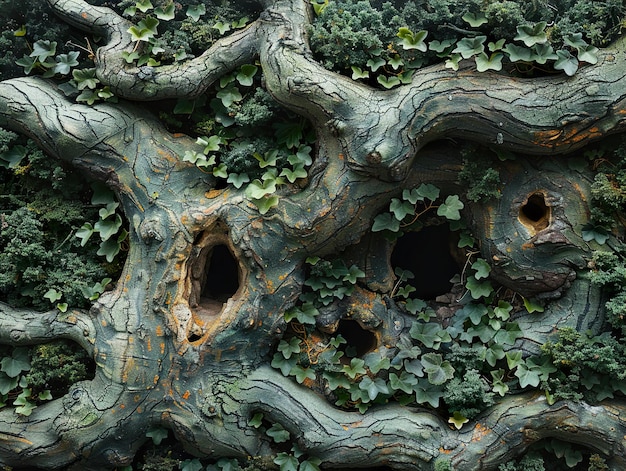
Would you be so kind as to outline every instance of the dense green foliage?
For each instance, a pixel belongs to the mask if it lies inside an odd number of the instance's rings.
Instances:
[[[368,0],[351,1],[334,0],[317,7],[319,15],[311,29],[311,44],[317,58],[328,68],[388,88],[409,81],[414,69],[447,59],[447,66],[456,69],[460,60],[476,56],[478,70],[502,70],[504,57],[507,70],[521,74],[544,72],[552,69],[563,70],[570,76],[577,70],[579,62],[594,62],[595,47],[608,44],[620,34],[626,11],[622,1],[616,0],[592,4],[582,0],[565,0],[551,3],[543,2],[508,1],[486,2],[479,0],[443,0],[395,2]],[[578,60],[573,55],[577,50]]]

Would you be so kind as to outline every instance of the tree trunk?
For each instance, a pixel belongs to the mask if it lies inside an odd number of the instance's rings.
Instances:
[[[397,278],[390,260],[395,245],[371,230],[375,219],[405,190],[433,183],[444,197],[457,194],[463,198],[462,221],[475,237],[478,255],[490,264],[493,285],[518,294],[511,317],[524,333],[504,348],[532,355],[560,328],[605,331],[602,293],[583,276],[592,248],[581,232],[589,219],[591,170],[571,171],[571,156],[590,143],[622,131],[626,123],[626,66],[623,40],[600,52],[600,61],[571,77],[557,76],[535,80],[433,66],[419,71],[411,84],[389,91],[373,90],[323,68],[311,58],[305,39],[310,12],[307,1],[263,1],[263,15],[246,29],[224,39],[188,65],[155,68],[147,78],[121,59],[121,51],[134,45],[127,31],[129,23],[107,8],[91,6],[80,0],[47,0],[50,5],[72,25],[105,37],[108,43],[97,51],[98,78],[126,101],[90,106],[72,103],[49,80],[22,77],[0,83],[0,125],[32,137],[50,156],[65,160],[115,190],[130,226],[130,248],[124,270],[114,289],[103,294],[89,311],[39,313],[0,304],[0,343],[28,346],[59,338],[72,339],[88,351],[96,363],[95,379],[73,385],[67,395],[37,408],[29,417],[17,417],[9,407],[0,411],[0,463],[6,466],[103,470],[131,464],[148,431],[160,427],[170,430],[190,454],[203,459],[273,457],[285,449],[262,431],[279,423],[306,456],[320,458],[323,469],[386,466],[396,469],[430,470],[447,459],[454,470],[489,470],[524,453],[534,443],[552,437],[603,454],[613,470],[626,468],[626,405],[622,399],[608,399],[597,405],[563,400],[550,405],[543,394],[531,391],[505,396],[457,430],[438,409],[426,406],[376,405],[363,414],[336,407],[322,379],[298,381],[269,366],[280,340],[295,335],[283,316],[297,305],[309,274],[307,257],[340,258],[365,270],[351,295],[320,307],[317,323],[322,340],[354,321],[359,335],[371,335],[373,345],[357,345],[367,352],[398,349],[416,320],[392,295]],[[277,205],[263,215],[244,192],[233,187],[218,188],[216,178],[181,158],[197,145],[191,137],[172,134],[138,102],[200,95],[223,74],[258,57],[268,90],[279,103],[309,120],[317,135],[315,160],[306,182],[281,188]],[[517,154],[517,159],[498,162],[500,198],[475,203],[466,198],[467,184],[458,179],[465,160],[458,150],[460,140]],[[225,249],[235,261],[237,288],[225,297],[206,295],[206,273],[216,251]],[[465,304],[451,295],[435,304],[442,328],[452,324],[451,316]],[[528,314],[520,299],[545,300],[545,311]],[[430,212],[424,226],[437,228],[446,221]],[[258,412],[264,414],[261,428],[250,423]]]

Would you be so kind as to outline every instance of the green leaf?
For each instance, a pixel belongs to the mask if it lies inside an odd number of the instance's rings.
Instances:
[[[277,454],[277,455],[273,462],[278,465],[281,471],[298,471],[299,462],[297,458],[290,454],[284,453],[286,452],[282,452]]]
[[[441,385],[453,377],[455,371],[449,361],[443,359],[441,355],[437,353],[427,353],[422,356],[421,361],[425,372],[427,373],[429,382],[434,385]]]
[[[502,359],[506,356],[502,345],[495,343],[486,349],[485,355],[485,359],[491,367],[495,367],[497,361]]]
[[[259,428],[262,424],[262,421],[264,417],[264,413],[258,412],[249,420],[248,425],[249,425],[255,428]]]
[[[359,358],[352,358],[350,364],[351,365],[344,365],[342,370],[349,378],[354,379],[359,375],[363,375],[367,373],[364,367],[365,361]]]
[[[493,287],[489,281],[479,281],[473,276],[469,276],[466,282],[465,287],[469,290],[471,295],[473,299],[479,299],[482,297],[488,297],[493,291]]]
[[[417,340],[428,348],[437,350],[440,346],[440,344],[451,341],[450,335],[446,331],[442,329],[440,325],[436,323],[429,323],[413,322],[410,330],[410,334],[413,339]]]
[[[507,365],[509,369],[509,370],[513,370],[523,362],[522,355],[523,355],[522,351],[518,350],[514,351],[510,351],[508,353],[507,351],[505,356],[507,361]]]
[[[240,68],[238,73],[236,77],[237,81],[243,86],[253,86],[254,77],[258,70],[257,66],[250,64],[243,64]]]
[[[514,345],[516,340],[521,337],[523,334],[518,324],[514,322],[504,324],[506,328],[498,330],[493,338],[494,342],[499,344],[506,345]]]
[[[462,58],[461,54],[452,54],[446,61],[445,63],[445,67],[453,70],[456,71],[459,69],[459,62],[460,62]]]
[[[299,471],[320,471],[320,469],[319,465],[322,461],[318,458],[314,458],[310,457],[309,458],[305,460],[301,463],[299,467]]]
[[[96,253],[100,256],[105,256],[107,261],[110,263],[112,263],[115,257],[121,250],[121,244],[115,239],[111,238],[101,242],[98,250]]]
[[[277,123],[274,126],[276,138],[279,144],[285,144],[290,149],[294,148],[299,149],[301,146],[301,141],[303,138],[303,123],[300,121],[295,121],[291,122]]]
[[[293,169],[285,168],[281,171],[280,175],[285,176],[290,183],[294,183],[297,179],[305,178],[309,175],[302,165],[296,165]]]
[[[519,378],[520,387],[525,388],[529,386],[533,387],[537,387],[540,382],[540,374],[538,370],[529,368],[527,366],[525,363],[521,363],[517,368],[515,372],[515,376]]]
[[[77,59],[79,55],[79,51],[72,51],[66,54],[61,54],[55,57],[56,64],[54,68],[54,72],[63,75],[69,74],[71,68],[80,65]]]
[[[295,306],[284,313],[284,318],[286,322],[290,322],[291,320],[296,319],[299,323],[304,324],[315,325],[315,317],[320,314],[314,304],[308,302],[299,307]]]
[[[271,426],[266,432],[267,435],[272,438],[275,443],[283,443],[288,441],[290,437],[290,433],[286,430],[280,424],[276,423]]]
[[[573,76],[577,72],[578,68],[578,59],[572,56],[570,52],[566,50],[558,50],[556,53],[558,57],[553,67],[557,70],[562,70],[569,76]]]
[[[431,384],[428,380],[419,380],[417,385],[414,387],[415,393],[415,399],[418,404],[428,404],[434,408],[438,408],[440,400],[443,396],[444,392],[443,388],[439,385],[439,386]]]
[[[315,381],[316,377],[314,370],[311,368],[304,368],[297,364],[290,370],[290,375],[294,375],[296,377],[296,381],[301,385],[307,378]]]
[[[485,259],[479,258],[473,263],[471,267],[475,272],[473,276],[478,280],[488,277],[491,270],[491,266],[489,264]]]
[[[154,13],[156,17],[160,20],[167,21],[173,20],[175,17],[175,7],[174,3],[170,3],[167,7],[159,7],[155,9]]]
[[[544,306],[528,298],[523,297],[523,299],[524,305],[528,313],[540,312],[544,312]]]
[[[276,166],[277,162],[278,150],[274,149],[267,152],[262,156],[258,153],[254,153],[253,156],[259,163],[260,168],[265,168],[269,166]]]
[[[400,79],[396,76],[387,77],[382,75],[378,75],[377,78],[377,82],[387,89],[390,89],[401,84]]]
[[[375,350],[375,351],[367,353],[363,358],[365,365],[371,373],[376,374],[380,371],[389,369],[390,365],[390,359],[382,354],[380,350]]]
[[[365,70],[364,72],[360,67],[355,66],[351,66],[352,72],[352,79],[355,80],[361,79],[365,79],[369,78],[369,71]]]
[[[437,210],[437,215],[442,216],[449,220],[460,220],[460,210],[464,208],[464,204],[460,200],[458,195],[449,195],[446,199],[444,203],[441,204]]]
[[[53,288],[51,288],[42,296],[50,301],[50,303],[54,303],[61,299],[63,295],[63,293],[58,291]]]
[[[18,407],[15,408],[15,412],[20,415],[29,416],[36,407],[36,405],[30,400],[31,393],[31,389],[27,388],[20,393],[18,397],[14,400],[13,405]]]
[[[160,445],[163,439],[167,438],[168,434],[168,430],[164,428],[153,428],[146,432],[146,437],[151,438],[154,445]]]
[[[115,195],[113,191],[108,187],[102,183],[96,182],[91,185],[93,192],[91,200],[91,204],[96,205],[105,205],[110,203],[115,202]]]
[[[123,222],[121,217],[119,214],[115,214],[116,217],[113,220],[109,219],[103,220],[99,220],[94,226],[94,231],[99,233],[102,241],[106,241],[116,234],[122,226]]]
[[[502,53],[498,52],[494,53],[489,56],[484,52],[476,56],[475,60],[477,67],[477,72],[484,72],[488,70],[492,70],[499,71],[502,69],[502,60],[504,56]]]
[[[385,64],[386,66],[386,61],[380,57],[376,57],[376,58],[369,59],[366,64],[373,72],[376,72],[379,68],[384,66]]]
[[[213,26],[213,28],[218,30],[221,36],[228,32],[231,28],[230,24],[222,22],[223,21],[217,21]]]
[[[33,49],[29,56],[35,58],[39,62],[43,63],[50,57],[55,56],[56,52],[57,41],[41,40],[37,40],[33,45]]]
[[[3,357],[0,363],[0,371],[4,372],[9,378],[17,378],[22,372],[29,371],[31,367],[30,360],[27,347],[19,347],[14,349],[12,356]]]
[[[582,37],[583,35],[582,31],[577,33],[571,33],[567,34],[564,38],[564,44],[577,49],[589,45]]]
[[[17,168],[20,164],[23,159],[27,156],[28,152],[26,147],[19,145],[15,145],[10,148],[6,151],[0,154],[0,166],[11,169]]]
[[[581,232],[583,240],[587,242],[594,241],[601,245],[605,243],[609,238],[609,231],[605,227],[591,223],[589,223],[584,226],[583,227]]]
[[[517,27],[517,34],[514,39],[517,40],[523,41],[527,47],[531,47],[536,44],[542,44],[547,42],[547,35],[545,31],[547,23],[545,22],[540,22],[533,25],[523,25]]]
[[[392,57],[392,58],[388,60],[388,62],[392,67],[395,70],[397,70],[404,65],[404,62],[401,57],[397,54]]]
[[[96,75],[96,68],[89,68],[87,69],[78,69],[72,71],[72,75],[77,85],[78,90],[90,89],[92,90],[96,88],[100,82]]]
[[[393,216],[393,215],[389,213],[385,213],[379,215],[375,217],[374,222],[372,228],[372,232],[378,232],[388,230],[392,232],[398,232],[400,229],[400,221]]]
[[[359,388],[367,392],[368,396],[371,401],[375,400],[379,394],[388,395],[392,394],[388,387],[386,381],[381,378],[376,378],[373,380],[368,376],[364,376],[359,384]]]
[[[151,17],[147,17],[142,20],[135,26],[130,27],[128,31],[131,35],[133,41],[139,41],[148,42],[158,34],[157,28],[159,23],[160,23],[158,19]]]
[[[578,55],[578,60],[582,62],[586,62],[590,64],[596,64],[598,61],[598,57],[597,53],[600,52],[598,48],[592,45],[584,45],[586,46],[581,46],[577,48]]]
[[[271,366],[274,368],[279,369],[284,376],[289,376],[291,370],[295,367],[297,363],[297,357],[292,357],[289,359],[285,359],[281,352],[276,352],[272,359]]]
[[[554,51],[553,47],[548,43],[543,44],[535,44],[532,48],[532,60],[542,65],[546,63],[549,60],[558,60],[558,55]]]
[[[239,174],[235,173],[229,173],[227,180],[227,182],[233,184],[237,189],[242,188],[243,184],[247,183],[251,180],[250,179],[247,173],[243,173]]]
[[[396,391],[402,391],[408,394],[413,394],[414,390],[414,386],[418,385],[418,379],[412,374],[406,371],[402,371],[400,376],[393,372],[389,374],[389,384],[392,389]]]
[[[448,49],[455,43],[455,39],[447,39],[443,41],[434,40],[430,42],[429,46],[429,50],[431,50],[438,53],[443,53]]]
[[[532,62],[533,50],[523,46],[519,46],[514,44],[509,44],[502,50],[507,54],[510,61],[513,62]]]
[[[229,87],[221,90],[215,95],[221,100],[223,105],[227,108],[231,106],[235,102],[242,101],[243,97],[238,88],[234,86]]]
[[[422,52],[426,52],[428,48],[425,42],[428,32],[424,30],[422,30],[416,33],[412,32],[409,28],[405,27],[400,27],[397,36],[401,39],[400,44],[404,50],[409,50],[416,49]]]
[[[213,175],[218,178],[222,178],[226,179],[228,177],[228,173],[226,164],[222,163],[218,164],[220,165],[215,166],[212,170]]]
[[[195,459],[188,459],[181,462],[180,461],[179,467],[180,465],[180,471],[200,471],[204,468],[202,464],[199,460],[194,458]]]
[[[279,342],[279,344],[277,348],[279,352],[283,354],[284,358],[289,359],[293,353],[300,353],[301,349],[300,348],[300,340],[296,337],[292,337],[288,342],[283,339]]]
[[[39,64],[39,63],[36,58],[27,56],[24,56],[20,59],[15,61],[15,63],[23,68],[26,75],[30,74]]]
[[[484,43],[486,39],[486,36],[478,36],[474,37],[468,37],[464,38],[457,42],[457,47],[451,52],[460,54],[464,58],[462,59],[467,59],[475,55],[478,55],[485,51]]]
[[[489,42],[488,44],[488,48],[490,52],[494,52],[502,50],[506,41],[506,39],[501,39],[495,42]]]
[[[477,14],[471,13],[469,12],[462,16],[462,19],[468,23],[471,27],[476,28],[488,22],[486,17],[481,11]]]
[[[460,413],[460,412],[456,411],[452,414],[454,415],[448,419],[448,423],[452,424],[458,431],[462,428],[465,423],[469,422],[469,419],[464,416]]]
[[[415,215],[415,209],[414,205],[409,202],[401,200],[397,198],[392,198],[389,209],[393,213],[395,217],[398,221],[402,221],[407,215]]]
[[[151,2],[151,0],[137,0],[135,4],[135,8],[139,10],[143,13],[145,13],[149,10],[153,9],[154,8]]]
[[[112,202],[107,204],[105,208],[101,208],[99,211],[99,215],[100,219],[104,220],[113,215],[116,213],[116,209],[120,206],[118,202]]]
[[[202,16],[207,13],[206,12],[206,8],[204,4],[198,4],[200,5],[193,6],[189,6],[186,12],[186,16],[190,18],[195,22],[197,22],[200,18]]]

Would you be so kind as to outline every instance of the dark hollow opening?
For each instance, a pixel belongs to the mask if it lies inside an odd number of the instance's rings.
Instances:
[[[342,319],[339,323],[336,334],[341,334],[346,341],[346,350],[352,350],[353,356],[360,357],[377,348],[377,339],[374,333],[365,329],[356,321],[347,319]]]
[[[519,219],[524,224],[532,227],[536,230],[540,230],[544,229],[548,226],[550,217],[550,209],[546,204],[544,194],[536,193],[528,197],[527,202],[521,206]]]
[[[390,262],[392,267],[407,270],[413,273],[414,278],[405,282],[416,288],[416,291],[410,296],[426,300],[430,300],[450,291],[452,286],[451,280],[459,271],[459,267],[452,255],[452,251],[454,244],[452,234],[447,224],[435,226],[428,226],[417,232],[410,232],[405,234],[398,239],[392,253]]]
[[[201,296],[205,298],[213,299],[221,302],[225,302],[236,293],[239,288],[239,270],[237,262],[226,245],[217,245],[211,249],[206,265],[206,279]]]

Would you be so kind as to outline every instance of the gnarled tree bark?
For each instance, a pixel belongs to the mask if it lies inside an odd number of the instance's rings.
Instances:
[[[248,423],[256,412],[286,428],[304,453],[322,458],[322,467],[352,468],[385,465],[395,469],[432,470],[436,458],[447,458],[456,470],[487,470],[524,452],[529,445],[548,436],[583,445],[608,456],[613,470],[626,467],[626,404],[617,398],[595,406],[561,401],[551,405],[533,393],[507,397],[458,432],[433,411],[385,405],[362,414],[337,409],[324,397],[270,369],[271,354],[286,329],[283,314],[296,303],[305,279],[304,261],[309,255],[332,256],[368,240],[373,220],[403,189],[433,182],[446,194],[463,193],[457,177],[462,161],[450,139],[459,138],[520,153],[529,159],[502,163],[502,198],[480,205],[466,202],[465,221],[481,244],[482,255],[494,265],[493,279],[525,296],[556,298],[541,315],[514,314],[525,332],[517,346],[533,353],[558,326],[601,331],[603,324],[599,291],[576,274],[585,267],[588,248],[580,232],[588,216],[589,174],[572,181],[560,156],[626,127],[626,64],[623,40],[602,51],[597,65],[586,67],[573,77],[556,76],[532,80],[433,66],[417,72],[411,84],[389,91],[375,90],[326,70],[314,61],[305,41],[310,7],[304,0],[264,0],[261,17],[242,31],[217,41],[205,54],[183,65],[138,69],[124,63],[120,52],[132,47],[128,22],[106,7],[95,7],[82,0],[47,0],[57,13],[72,25],[107,38],[96,54],[97,77],[127,102],[89,106],[72,103],[48,81],[33,77],[0,82],[0,125],[31,136],[50,156],[65,160],[116,190],[130,225],[130,249],[124,271],[114,290],[103,295],[89,312],[35,313],[0,304],[0,343],[12,345],[30,345],[57,338],[73,339],[93,356],[96,366],[95,379],[74,385],[67,395],[37,408],[31,416],[17,419],[11,410],[0,410],[0,463],[6,466],[102,470],[129,464],[146,439],[145,432],[159,425],[172,430],[188,451],[199,457],[246,457],[276,454],[275,444]],[[316,159],[306,187],[281,190],[279,204],[263,217],[241,191],[232,188],[216,189],[216,179],[180,158],[195,145],[192,137],[169,134],[160,122],[135,102],[201,95],[218,77],[257,57],[269,92],[283,106],[309,119],[318,136]],[[392,274],[382,242],[359,259],[372,269],[354,297],[369,301],[369,309],[353,310],[353,316],[392,348],[400,335],[393,331],[395,320],[411,327],[407,316],[388,300]],[[237,260],[239,288],[226,302],[205,302],[197,291],[208,250],[224,244]],[[519,218],[520,208],[537,192],[550,210],[550,225],[542,228]],[[326,309],[344,319],[347,304],[337,301]],[[554,156],[554,160],[533,160],[531,156]]]

